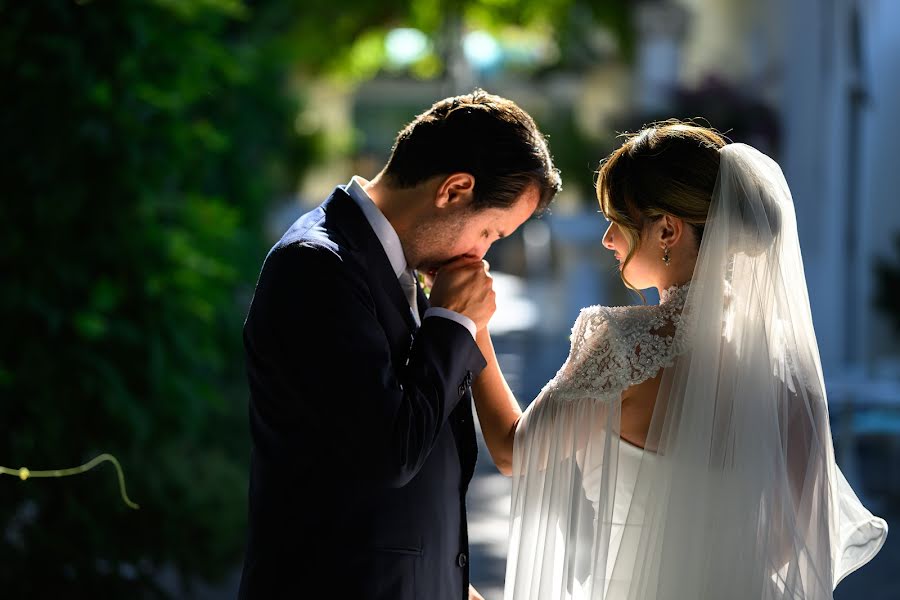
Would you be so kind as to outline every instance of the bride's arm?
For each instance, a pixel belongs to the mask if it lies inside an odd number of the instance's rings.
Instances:
[[[511,475],[512,469],[514,435],[522,412],[499,367],[488,329],[484,328],[478,333],[476,341],[488,364],[474,382],[473,393],[476,410],[484,438],[492,458],[499,471],[505,475]]]

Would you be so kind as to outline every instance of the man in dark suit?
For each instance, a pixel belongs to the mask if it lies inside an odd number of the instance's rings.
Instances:
[[[239,597],[249,599],[328,597],[457,600],[478,596],[469,584],[465,494],[474,469],[477,448],[471,409],[471,382],[486,364],[474,340],[495,310],[491,280],[483,256],[494,241],[510,233],[550,202],[561,186],[544,138],[529,115],[511,101],[479,91],[437,102],[399,133],[387,165],[371,182],[358,177],[337,188],[322,205],[298,219],[266,257],[243,330],[250,390],[250,423],[253,442],[249,497],[249,536]],[[418,287],[416,270],[432,282],[430,298]]]

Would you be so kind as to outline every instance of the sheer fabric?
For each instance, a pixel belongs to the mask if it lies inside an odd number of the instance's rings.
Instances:
[[[510,541],[505,600],[558,599],[636,600],[830,598],[839,580],[871,559],[883,544],[888,526],[862,505],[835,463],[821,366],[811,316],[790,192],[778,164],[749,146],[731,143],[720,151],[720,171],[691,284],[664,291],[659,306],[585,308],[574,323],[569,359],[523,414],[515,437]],[[659,375],[663,373],[644,450],[620,438],[623,390]]]

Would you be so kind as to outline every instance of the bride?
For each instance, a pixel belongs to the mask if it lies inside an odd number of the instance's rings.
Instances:
[[[610,223],[602,244],[616,255],[623,283],[634,290],[658,288],[659,305],[583,308],[572,329],[570,354],[559,371],[522,414],[500,371],[486,329],[477,340],[489,364],[474,386],[476,408],[489,451],[501,472],[512,475],[512,503],[505,599],[606,599],[613,600],[829,598],[841,579],[870,560],[884,543],[888,525],[864,508],[835,463],[822,370],[812,322],[791,195],[778,164],[750,146],[729,143],[714,130],[669,120],[631,136],[600,165],[597,188],[601,211]]]

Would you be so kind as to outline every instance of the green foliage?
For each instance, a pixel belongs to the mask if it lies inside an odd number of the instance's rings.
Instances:
[[[395,27],[413,27],[427,34],[433,43],[433,51],[410,68],[411,74],[425,79],[443,76],[447,66],[445,62],[448,38],[453,35],[454,22],[462,27],[457,34],[468,29],[485,29],[497,34],[511,27],[537,31],[550,38],[559,46],[560,52],[554,63],[543,68],[580,70],[599,59],[592,42],[597,27],[604,27],[618,42],[624,56],[630,59],[633,49],[633,30],[631,24],[631,7],[626,3],[610,0],[355,0],[349,2],[334,2],[330,0],[295,0],[272,3],[264,16],[266,20],[289,23],[294,50],[307,73],[336,76],[355,81],[374,77],[386,67],[384,40],[388,31]],[[311,18],[296,18],[304,14]]]
[[[136,598],[163,594],[156,582],[159,567],[213,579],[235,565],[243,551],[247,468],[246,393],[239,333],[250,291],[269,240],[262,239],[263,209],[275,197],[290,193],[303,166],[312,160],[312,140],[298,137],[291,127],[298,107],[286,95],[286,64],[292,57],[282,29],[260,19],[237,0],[173,0],[98,2],[0,2],[0,67],[7,92],[0,118],[4,141],[0,172],[4,187],[0,206],[3,334],[0,338],[0,464],[44,469],[76,465],[102,452],[113,452],[122,462],[131,497],[142,506],[135,513],[121,503],[114,473],[104,467],[74,478],[20,482],[9,477],[0,481],[0,597],[71,597]]]

